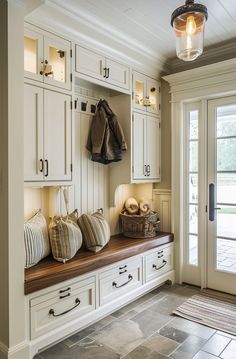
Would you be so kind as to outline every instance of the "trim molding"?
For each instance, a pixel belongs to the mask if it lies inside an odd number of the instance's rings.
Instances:
[[[0,358],[3,359],[24,359],[29,358],[29,343],[26,341],[24,341],[10,348],[9,348],[4,344],[1,341],[0,344]]]

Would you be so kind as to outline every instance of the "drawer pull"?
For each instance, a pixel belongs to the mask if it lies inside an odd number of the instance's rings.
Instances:
[[[127,268],[127,265],[126,265],[119,267],[119,271],[120,270]]]
[[[163,250],[159,251],[157,253],[158,255],[163,253]]]
[[[159,257],[157,258],[161,258],[165,255],[162,254],[157,256]]]
[[[61,290],[58,292],[61,294],[71,290],[71,288],[69,286],[67,289]]]
[[[75,306],[61,313],[57,314],[56,315],[54,309],[50,309],[49,311],[49,315],[52,315],[54,317],[58,317],[64,315],[68,313],[80,305],[81,302],[80,302],[79,298],[76,298],[75,301]]]
[[[70,296],[71,294],[72,293],[67,293],[67,294],[60,296],[59,299],[63,299]]]
[[[118,273],[121,274],[119,275],[126,273],[127,271],[127,269],[124,270]]]
[[[112,286],[116,288],[120,288],[126,285],[133,280],[133,276],[131,275],[128,276],[128,281],[124,283],[119,286],[118,286],[116,282],[114,282],[113,281]]]
[[[157,267],[154,263],[152,267],[156,270],[158,270],[164,267],[167,263],[167,261],[165,260],[163,260],[163,264],[159,267]]]

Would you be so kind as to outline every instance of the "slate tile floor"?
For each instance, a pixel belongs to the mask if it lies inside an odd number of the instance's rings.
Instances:
[[[165,285],[140,298],[135,301],[87,328],[75,334],[56,345],[35,356],[35,359],[125,359],[163,359],[167,358],[178,359],[214,359],[218,358],[225,359],[236,359],[236,337],[178,317],[172,316],[171,312],[189,297],[199,292],[199,289],[189,286],[171,286]]]

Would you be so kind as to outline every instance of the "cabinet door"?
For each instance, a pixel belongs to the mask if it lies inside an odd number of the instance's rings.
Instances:
[[[159,119],[155,117],[149,116],[147,116],[146,123],[146,157],[147,171],[147,175],[148,179],[158,181],[160,178],[160,136]]]
[[[31,85],[25,84],[24,87],[24,132],[25,136],[24,141],[24,177],[25,181],[39,181],[43,180],[43,159],[44,161],[43,152],[43,89]]]
[[[105,70],[105,58],[99,54],[84,48],[77,45],[76,46],[76,71],[100,80],[105,80],[106,75]]]
[[[107,78],[107,82],[125,89],[129,89],[130,85],[129,71],[129,67],[112,60],[108,59],[106,59]]]
[[[145,110],[146,112],[146,107],[144,106],[146,97],[146,76],[143,75],[136,72],[133,72],[133,107],[137,108],[138,109]]]
[[[25,28],[24,41],[24,72],[25,77],[42,82],[43,80],[42,70],[43,66],[43,36],[38,32]]]
[[[44,37],[44,82],[48,84],[63,88],[69,90],[71,89],[71,59],[70,55],[71,51],[71,43],[68,41],[58,37],[52,35]]]
[[[133,116],[133,143],[132,154],[133,176],[133,180],[139,180],[146,179],[145,162],[145,147],[146,128],[145,124],[146,120],[146,115],[140,114],[135,113]]]
[[[60,181],[67,180],[71,180],[71,169],[72,151],[71,116],[71,107],[70,109],[71,96],[47,90],[44,90],[44,126],[45,170],[45,180]]]
[[[156,113],[159,114],[160,110],[160,84],[158,81],[148,78],[147,79],[147,97],[149,100],[149,106],[147,106],[147,111],[152,113]]]

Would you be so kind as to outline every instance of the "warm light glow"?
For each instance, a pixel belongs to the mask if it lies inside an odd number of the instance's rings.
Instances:
[[[197,28],[195,20],[193,15],[191,15],[187,17],[186,30],[187,34],[189,35],[193,35],[196,31]]]

